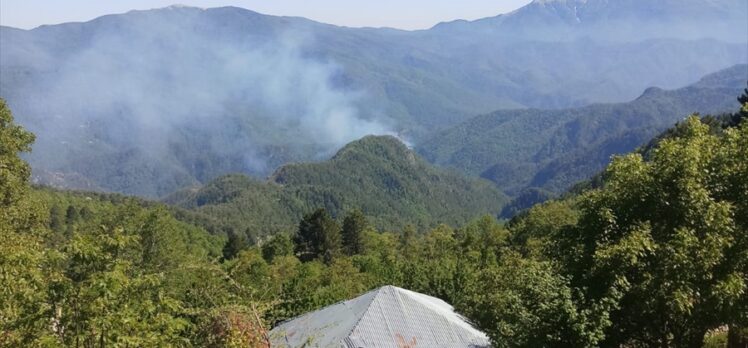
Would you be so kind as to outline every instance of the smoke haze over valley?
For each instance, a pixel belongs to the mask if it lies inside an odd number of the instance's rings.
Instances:
[[[325,160],[344,144],[370,134],[391,134],[416,145],[443,130],[477,115],[500,109],[577,107],[594,102],[620,102],[633,99],[648,87],[678,88],[694,82],[704,75],[748,60],[748,54],[740,28],[746,26],[746,4],[735,0],[671,2],[623,1],[608,5],[603,1],[536,1],[512,13],[470,22],[462,21],[443,23],[430,30],[354,29],[318,23],[301,18],[268,16],[235,7],[204,9],[178,6],[106,16],[84,23],[71,23],[24,30],[1,27],[0,89],[22,123],[38,135],[30,160],[38,181],[59,186],[103,190],[159,197],[186,186],[199,185],[223,174],[238,172],[264,177],[286,162]],[[705,30],[684,30],[684,26],[701,27],[715,18],[725,19]]]

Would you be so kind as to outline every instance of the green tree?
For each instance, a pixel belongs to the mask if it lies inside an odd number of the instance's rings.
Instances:
[[[49,260],[57,253],[44,251],[43,242],[43,207],[30,199],[28,195],[30,168],[19,156],[19,152],[29,151],[34,139],[33,135],[14,123],[13,117],[4,100],[0,99],[0,285],[0,346],[31,346],[54,342],[54,337],[50,329],[51,308],[47,304],[47,289],[50,279],[58,276],[47,267]]]
[[[572,295],[573,291],[566,279],[559,275],[549,262],[539,261],[523,258],[517,253],[507,252],[501,258],[498,265],[482,271],[478,279],[476,290],[466,295],[466,299],[457,305],[457,309],[472,320],[490,336],[494,347],[595,347],[603,336],[601,327],[591,314],[578,308]]]
[[[418,238],[417,234],[416,229],[412,224],[407,224],[400,233],[399,238],[398,248],[401,254],[406,258],[414,257],[417,250],[417,246]]]
[[[342,237],[343,247],[347,255],[363,254],[364,239],[363,241],[365,231],[369,226],[366,218],[359,208],[348,213],[343,220],[342,231]]]
[[[549,252],[548,248],[554,248],[550,242],[551,238],[561,232],[565,229],[576,225],[578,218],[578,212],[574,207],[574,199],[568,199],[563,201],[551,201],[536,205],[517,216],[509,222],[508,227],[511,231],[511,241],[514,247],[522,252],[525,256],[538,257],[543,258]]]
[[[743,90],[743,94],[738,97],[738,101],[741,107],[740,111],[734,116],[734,124],[737,125],[743,120],[748,119],[748,88]]]
[[[587,193],[581,200],[581,211],[578,226],[559,232],[560,242],[556,249],[571,276],[572,286],[582,290],[587,303],[599,305],[612,302],[611,322],[615,324],[607,331],[605,346],[636,345],[668,347],[700,347],[707,331],[726,325],[745,325],[748,314],[748,231],[748,123],[744,122],[739,129],[726,129],[723,135],[715,135],[694,116],[685,122],[682,134],[662,141],[646,163],[639,154],[617,157],[606,171],[604,188]]]
[[[340,227],[324,208],[320,208],[313,212],[304,216],[299,225],[298,231],[293,240],[295,245],[295,252],[301,260],[305,262],[320,258],[329,263],[334,257],[340,253],[341,245]]]
[[[120,226],[105,226],[76,234],[65,248],[65,277],[54,284],[54,304],[59,314],[56,319],[62,341],[69,346],[117,345],[122,346],[160,346],[177,344],[189,323],[179,316],[183,306],[179,301],[166,294],[163,287],[164,273],[150,271],[134,262],[142,258],[142,247],[138,233]]]
[[[79,217],[79,213],[77,209],[73,206],[69,205],[66,211],[66,224],[71,225],[69,224],[73,224],[78,221]]]
[[[223,249],[223,255],[224,259],[229,260],[233,258],[240,252],[245,249],[249,247],[250,244],[246,236],[242,234],[238,234],[232,230],[227,233],[228,235],[227,241]]]
[[[286,234],[280,234],[273,237],[268,241],[262,245],[261,249],[263,258],[269,263],[272,263],[276,258],[280,257],[289,256],[293,255],[294,249],[294,245],[292,240],[290,236]]]
[[[56,233],[62,233],[65,224],[64,221],[62,209],[58,205],[54,205],[50,210],[50,214],[49,225],[50,229]]]
[[[33,134],[24,130],[21,126],[14,124],[14,120],[12,114],[5,101],[0,98],[0,205],[7,209],[17,206],[18,202],[24,198],[28,190],[28,180],[30,173],[30,166],[22,160],[18,154],[22,152],[30,151],[33,142],[35,138]],[[1,217],[9,223],[13,222],[23,224],[23,219],[19,216],[10,216],[10,214],[3,214]]]

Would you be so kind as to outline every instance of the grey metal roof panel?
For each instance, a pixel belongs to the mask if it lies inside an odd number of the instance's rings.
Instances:
[[[270,336],[273,347],[343,347],[347,348],[368,347],[386,348],[391,347],[403,348],[424,347],[489,347],[490,343],[486,335],[473,327],[448,304],[440,299],[392,286],[385,286],[348,301],[338,303],[282,323],[271,331]]]

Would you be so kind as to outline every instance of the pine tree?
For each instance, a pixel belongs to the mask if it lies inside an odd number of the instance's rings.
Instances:
[[[246,236],[242,234],[237,233],[232,230],[227,231],[228,239],[223,249],[223,255],[224,259],[229,260],[234,258],[240,252],[245,249],[249,246],[249,242]]]
[[[364,249],[363,240],[364,233],[368,225],[366,218],[362,212],[358,209],[357,209],[350,212],[344,219],[342,229],[343,248],[348,255],[354,255],[363,253]]]
[[[320,208],[314,212],[304,216],[299,225],[298,231],[293,240],[295,245],[294,251],[302,261],[310,261],[315,259],[322,258],[325,262],[329,262],[340,253],[341,244],[340,227],[324,208]]]
[[[79,217],[79,213],[77,209],[73,206],[69,205],[66,211],[66,223],[69,225],[76,223]]]
[[[736,114],[734,118],[736,119],[734,123],[737,125],[741,122],[740,121],[744,119],[748,119],[748,88],[746,88],[741,96],[737,97],[741,107],[740,111]]]
[[[50,210],[49,226],[51,230],[57,233],[62,233],[64,225],[64,221],[62,209],[58,205],[54,205]]]

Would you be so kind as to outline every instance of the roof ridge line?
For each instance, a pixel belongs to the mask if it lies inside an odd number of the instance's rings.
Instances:
[[[476,331],[484,335],[486,334],[475,327],[475,324],[468,318],[457,312],[451,304],[438,297],[416,292],[408,289],[402,289],[406,291],[405,294],[413,300],[417,302],[424,308],[428,311],[442,318],[448,322],[469,332],[470,331]],[[451,308],[451,314],[452,314],[469,326],[469,331],[467,327],[462,326],[460,322],[456,322],[447,318],[444,314],[437,310],[433,308],[428,304],[421,301],[417,298],[419,295],[428,297],[436,299],[443,302]],[[456,336],[461,336],[457,335],[454,329],[451,325],[449,328],[451,333]]]
[[[278,322],[272,327],[276,327],[288,322],[292,321],[311,314],[315,312],[326,308],[345,303],[346,302],[354,300],[359,297],[361,297],[371,292],[378,291],[381,287],[380,288],[376,288],[365,292],[361,294],[357,295],[354,298],[341,300],[337,302],[315,309],[305,313],[300,314],[290,318]],[[371,305],[369,304],[366,309]],[[359,322],[357,321],[356,325]]]
[[[349,332],[346,333],[345,339],[348,339],[353,332],[361,321],[365,316],[372,304],[380,294],[380,292],[383,288],[388,287],[395,287],[391,285],[385,285],[378,288],[372,290],[369,292],[373,292],[376,291],[377,293],[366,307],[362,313],[362,314],[356,321]],[[360,296],[362,296],[366,294],[365,292],[364,294]]]

